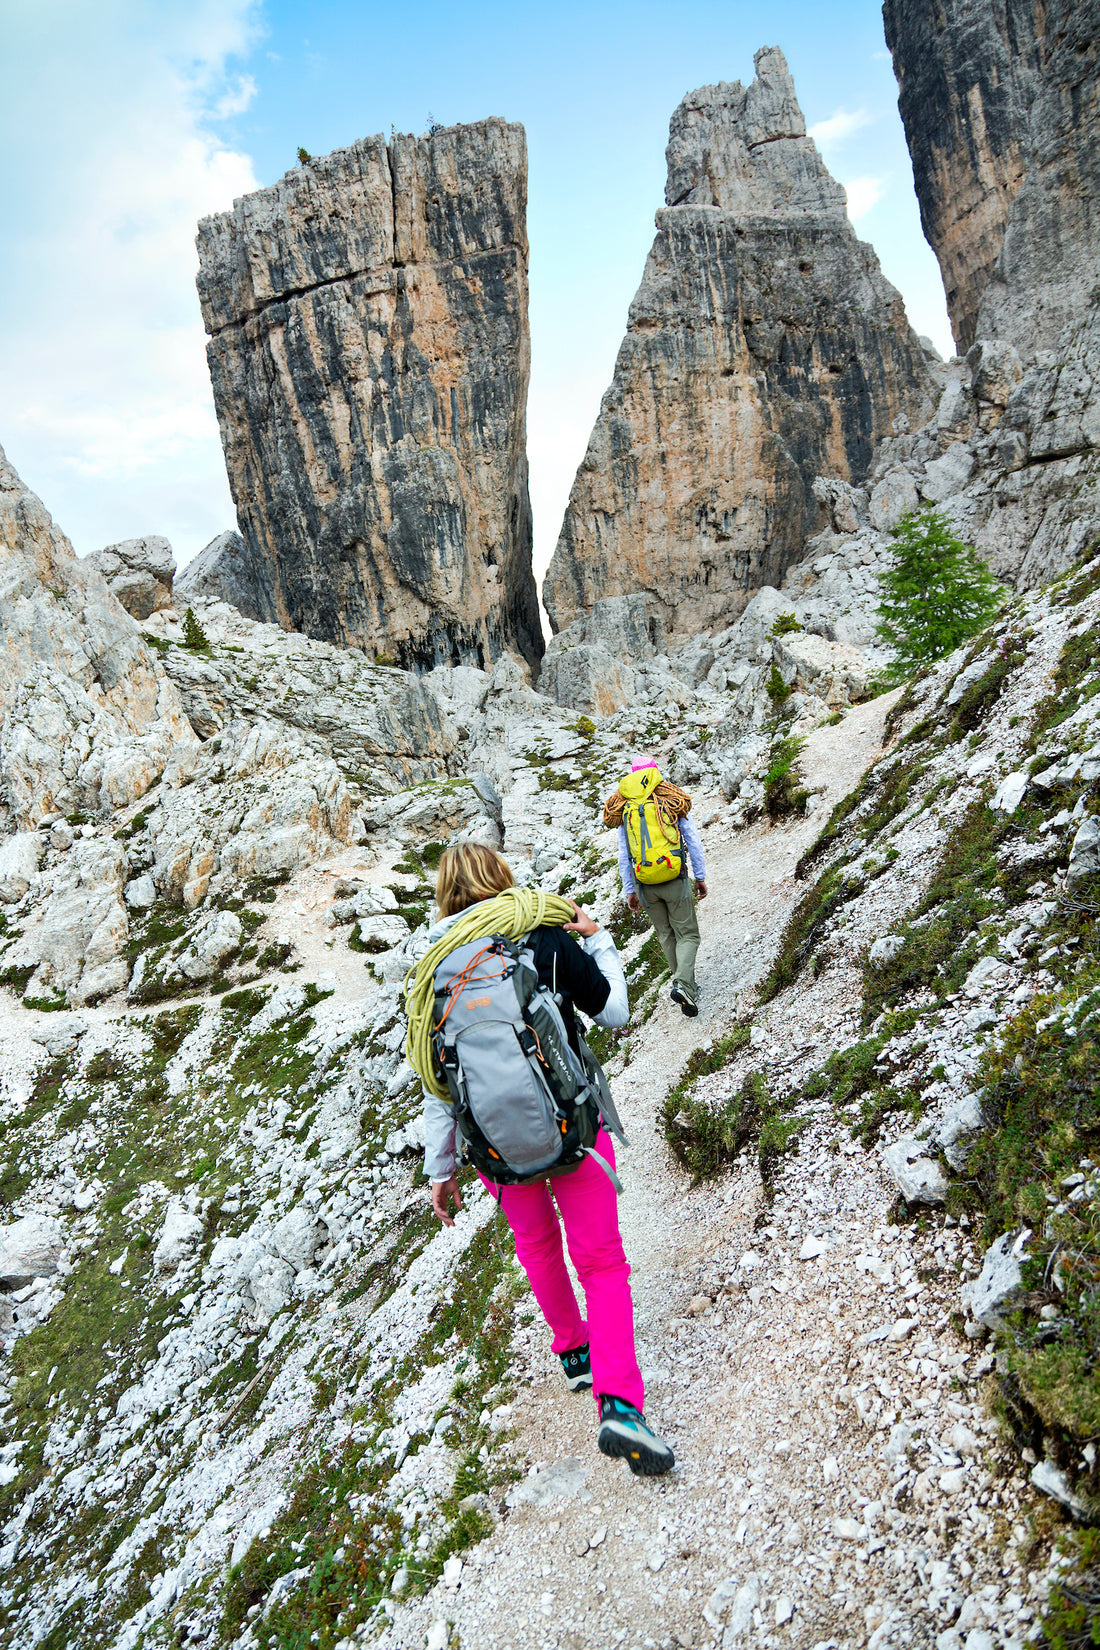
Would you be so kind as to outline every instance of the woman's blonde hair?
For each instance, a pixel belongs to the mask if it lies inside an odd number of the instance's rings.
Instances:
[[[461,843],[445,849],[440,859],[436,887],[436,903],[441,917],[447,917],[463,910],[473,904],[495,896],[507,888],[515,886],[513,875],[506,861],[492,849],[476,843]]]

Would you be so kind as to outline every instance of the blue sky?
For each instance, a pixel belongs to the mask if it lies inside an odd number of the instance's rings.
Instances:
[[[754,49],[778,43],[787,54],[805,114],[832,172],[848,187],[850,216],[906,299],[911,322],[948,354],[951,344],[937,265],[922,237],[877,3],[777,0],[768,8],[708,0],[540,5],[422,1],[418,6],[283,0],[99,0],[0,0],[0,31],[8,67],[0,132],[9,164],[0,180],[6,254],[0,262],[0,443],[82,552],[144,531],[168,534],[181,565],[233,519],[209,390],[194,282],[196,220],[291,167],[299,144],[318,154],[376,131],[423,131],[429,115],[445,124],[500,114],[528,129],[532,354],[529,441],[538,569],[552,552],[567,494],[608,380],[662,201],[668,117],[686,91],[709,81],[752,78]]]

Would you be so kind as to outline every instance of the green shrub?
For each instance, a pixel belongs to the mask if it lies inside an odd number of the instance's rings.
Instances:
[[[188,605],[184,618],[184,647],[194,652],[210,652],[210,645],[208,639],[201,625],[194,615],[192,608]]]
[[[811,793],[805,786],[798,760],[805,743],[803,739],[788,736],[781,741],[764,776],[764,806],[770,818],[776,820],[795,814],[804,814]]]
[[[768,695],[777,709],[785,703],[793,690],[793,686],[786,683],[777,664],[773,663],[770,674],[765,686]]]
[[[777,638],[790,633],[801,632],[802,627],[796,618],[793,612],[780,614],[773,625],[770,634],[772,638]]]
[[[907,513],[893,530],[893,561],[881,578],[878,635],[896,651],[891,673],[897,680],[946,655],[989,624],[1005,595],[1004,588],[992,575],[975,550],[958,539],[943,516],[931,510]]]

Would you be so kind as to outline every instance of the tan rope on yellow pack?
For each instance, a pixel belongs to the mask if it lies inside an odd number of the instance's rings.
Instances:
[[[655,800],[665,805],[668,813],[675,821],[690,814],[692,803],[689,795],[670,781],[661,780],[652,794]],[[618,788],[604,802],[603,821],[605,828],[616,828],[622,823],[626,802]]]
[[[491,899],[472,904],[427,951],[405,978],[404,991],[408,1020],[406,1055],[427,1091],[442,1099],[449,1100],[448,1090],[435,1074],[431,1038],[434,997],[434,973],[440,962],[458,947],[468,942],[498,934],[515,941],[541,925],[561,925],[574,919],[574,908],[569,901],[539,889],[510,887]]]

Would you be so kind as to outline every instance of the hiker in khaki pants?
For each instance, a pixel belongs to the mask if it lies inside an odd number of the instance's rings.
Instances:
[[[604,825],[618,827],[618,861],[628,906],[634,911],[645,911],[659,941],[672,977],[670,998],[688,1017],[698,1014],[698,990],[695,977],[695,962],[700,940],[695,900],[707,897],[704,854],[698,832],[688,816],[692,799],[683,791],[661,777],[651,759],[635,763],[621,787],[631,791],[631,782],[636,774],[657,780],[648,790],[676,822],[679,832],[680,873],[669,880],[642,884],[637,880],[624,815],[628,802],[619,788],[604,803]]]

